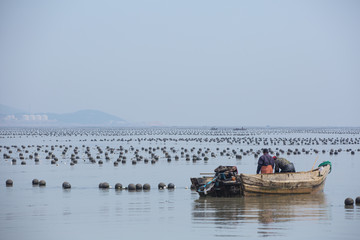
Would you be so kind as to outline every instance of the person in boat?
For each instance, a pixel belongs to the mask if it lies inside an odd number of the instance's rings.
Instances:
[[[278,158],[275,156],[274,155],[275,165],[275,173],[278,173],[280,169],[282,173],[283,172],[295,172],[295,168],[293,163],[284,158]]]
[[[269,154],[269,152],[267,148],[263,149],[263,155],[259,158],[258,163],[257,172],[255,173],[259,174],[261,171],[261,174],[268,173],[273,173],[274,165],[274,160]]]

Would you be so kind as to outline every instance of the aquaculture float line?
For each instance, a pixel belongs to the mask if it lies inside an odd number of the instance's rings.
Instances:
[[[116,183],[114,186],[115,190],[123,190],[136,191],[143,190],[148,191],[151,189],[151,185],[147,183],[143,184],[143,185],[139,183],[135,184],[131,183],[126,187],[122,187],[124,186],[120,183]],[[176,188],[175,184],[171,183],[170,182],[167,186],[165,183],[161,182],[157,185],[159,190],[168,189],[174,189]],[[32,180],[32,186],[46,187],[46,181],[44,180],[39,180],[35,178],[35,179]],[[107,182],[100,182],[98,186],[99,189],[107,189],[112,188],[110,184]],[[12,179],[7,179],[5,182],[5,186],[8,187],[13,187],[14,183]],[[71,189],[72,185],[68,182],[66,181],[62,183],[62,188],[65,189]]]

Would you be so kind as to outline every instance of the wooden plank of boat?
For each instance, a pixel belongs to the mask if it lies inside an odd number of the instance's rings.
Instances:
[[[323,190],[324,184],[327,176],[330,170],[330,166],[329,165],[310,171],[304,172],[288,173],[266,174],[240,174],[241,181],[243,186],[243,193],[245,196],[261,194],[306,194],[318,192]]]

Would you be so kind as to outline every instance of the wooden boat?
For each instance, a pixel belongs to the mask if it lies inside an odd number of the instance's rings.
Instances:
[[[227,171],[228,177],[224,176],[223,172],[217,172],[214,177],[191,178],[192,186],[198,192],[200,196],[228,197],[239,196],[247,196],[263,194],[309,194],[323,191],[326,178],[331,170],[331,162],[327,165],[323,165],[313,170],[305,172],[286,173],[254,174],[235,174],[235,172]]]
[[[261,194],[308,194],[323,191],[324,186],[326,178],[330,171],[330,165],[326,165],[310,171],[304,172],[287,173],[265,174],[240,174],[240,179],[243,189],[243,195],[245,196]]]

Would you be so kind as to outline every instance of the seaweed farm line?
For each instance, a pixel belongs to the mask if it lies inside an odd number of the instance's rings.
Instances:
[[[344,206],[344,199],[350,197],[354,199],[360,195],[360,128],[217,128],[0,128],[0,239],[63,239],[78,236],[82,239],[114,239],[123,238],[142,239],[149,236],[159,239],[195,239],[233,239],[237,238],[300,239],[307,237],[323,239],[358,239],[360,219],[360,206]],[[297,171],[307,171],[324,161],[332,161],[332,171],[327,178],[324,193],[313,195],[266,196],[246,198],[200,198],[196,192],[190,189],[190,178],[212,173],[220,165],[237,167],[240,173],[254,174],[263,148],[268,148],[271,155],[285,158],[294,163]],[[33,180],[44,180],[45,186],[33,185]]]

